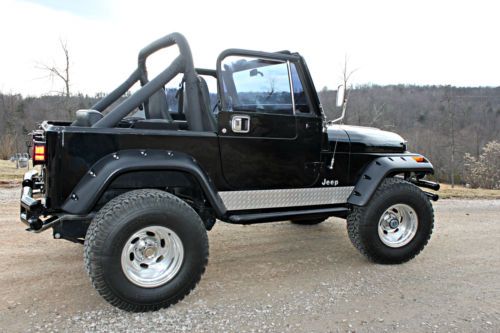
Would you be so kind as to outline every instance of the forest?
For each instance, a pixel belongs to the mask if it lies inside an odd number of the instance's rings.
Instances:
[[[408,142],[409,150],[421,153],[428,157],[434,165],[436,170],[435,178],[442,182],[492,188],[500,188],[500,87],[471,87],[392,85],[387,86],[364,85],[353,87],[349,92],[349,96],[344,124],[375,127],[401,134]],[[26,152],[27,133],[43,120],[68,120],[73,118],[75,110],[91,107],[102,95],[90,96],[81,94],[73,95],[53,95],[37,97],[0,93],[0,159],[8,159],[14,152]],[[340,110],[335,107],[336,92],[325,87],[318,93],[325,113],[330,120],[339,116]]]
[[[489,172],[495,172],[491,187],[500,186],[498,178],[500,166],[500,134],[500,87],[493,88],[485,87],[471,87],[463,88],[448,86],[419,86],[403,85],[381,86],[372,85],[370,86],[359,86],[351,90],[344,124],[369,126],[399,133],[408,141],[409,150],[423,154],[431,160],[436,170],[436,177],[439,181],[474,185],[474,178],[469,174],[475,170],[474,162],[484,159],[484,149],[494,149],[487,157],[490,161],[485,167],[490,168]],[[331,119],[340,113],[334,108],[336,93],[324,88],[319,94],[326,114]]]

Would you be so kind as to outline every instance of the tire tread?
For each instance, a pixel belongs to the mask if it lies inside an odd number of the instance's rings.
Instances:
[[[370,261],[382,264],[400,264],[409,261],[419,254],[427,244],[432,234],[434,223],[434,211],[432,205],[426,195],[416,186],[402,179],[392,177],[384,179],[367,205],[362,207],[355,206],[347,219],[347,229],[350,240],[356,249]],[[365,221],[367,213],[370,203],[389,190],[393,191],[398,190],[404,190],[411,191],[415,196],[419,196],[424,199],[431,214],[431,222],[430,231],[427,237],[421,246],[409,256],[397,261],[391,260],[369,250],[366,243],[362,240],[360,228]]]
[[[142,189],[127,192],[109,201],[95,216],[88,229],[84,244],[84,262],[86,270],[94,287],[103,298],[111,304],[123,310],[133,312],[142,312],[153,311],[173,305],[182,300],[193,290],[200,280],[202,275],[205,271],[208,261],[208,240],[205,229],[201,220],[194,210],[182,200],[175,196],[163,191],[158,190]],[[205,237],[206,244],[203,256],[203,263],[199,270],[198,274],[193,274],[193,279],[190,283],[189,287],[186,291],[171,298],[155,304],[133,304],[116,296],[107,284],[97,255],[111,229],[116,225],[119,214],[124,210],[136,207],[144,207],[146,203],[151,200],[158,201],[165,201],[165,197],[169,198],[167,205],[174,205],[184,210],[186,214],[193,214],[192,218],[197,218],[201,223],[193,224],[204,230],[199,230]]]

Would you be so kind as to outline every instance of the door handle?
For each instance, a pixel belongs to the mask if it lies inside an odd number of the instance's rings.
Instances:
[[[244,115],[234,115],[231,119],[231,128],[234,133],[248,133],[250,130],[250,116]]]

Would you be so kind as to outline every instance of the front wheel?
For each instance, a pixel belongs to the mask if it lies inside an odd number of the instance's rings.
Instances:
[[[195,287],[204,271],[208,260],[208,240],[205,228],[199,216],[188,204],[171,194],[157,190],[137,190],[128,192],[111,200],[98,212],[88,229],[84,250],[85,265],[93,285],[102,297],[113,305],[124,310],[138,312],[155,310],[173,305],[183,298]]]
[[[399,264],[410,260],[420,253],[427,244],[433,230],[434,218],[433,208],[426,195],[416,186],[399,178],[386,178],[381,184],[367,205],[360,207],[354,207],[347,219],[347,226],[349,238],[355,247],[364,255],[373,262],[384,264]]]

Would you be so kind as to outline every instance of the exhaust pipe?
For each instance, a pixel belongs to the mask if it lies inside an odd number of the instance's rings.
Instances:
[[[424,191],[424,193],[428,196],[430,200],[434,201],[438,201],[439,199],[439,195]]]
[[[434,190],[434,191],[438,191],[440,188],[440,184],[438,183],[426,180],[418,179],[416,180],[415,179],[411,180],[412,183],[420,187],[428,188]]]

